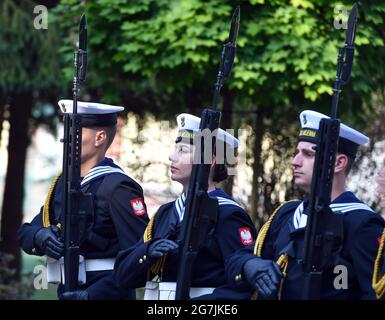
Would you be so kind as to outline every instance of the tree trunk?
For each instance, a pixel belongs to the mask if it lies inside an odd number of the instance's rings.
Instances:
[[[223,130],[230,129],[232,129],[232,124],[233,110],[235,95],[234,91],[228,90],[224,90],[223,93],[224,99],[222,111],[222,115],[220,125]],[[224,181],[220,184],[220,186],[225,192],[231,196],[232,196],[233,190],[234,179],[234,175],[231,175]]]
[[[31,115],[32,103],[32,92],[17,94],[11,95],[10,108],[10,130],[8,148],[8,161],[2,209],[0,250],[13,255],[14,259],[11,264],[10,267],[15,269],[15,275],[14,279],[19,279],[20,275],[21,261],[20,249],[17,239],[17,231],[22,222],[23,212],[24,179],[26,158],[27,149],[29,141],[28,132],[28,121]]]
[[[263,120],[264,114],[264,108],[259,107],[255,114],[254,134],[253,149],[253,156],[254,160],[252,168],[253,169],[252,186],[251,204],[250,215],[256,226],[258,230],[263,223],[263,216],[262,218],[259,216],[258,209],[260,201],[259,196],[261,193],[260,185],[261,186],[263,182],[261,180],[263,176],[263,166],[261,162],[262,145],[262,141],[265,129]]]

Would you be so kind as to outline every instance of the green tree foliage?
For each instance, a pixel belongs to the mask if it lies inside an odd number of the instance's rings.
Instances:
[[[143,103],[149,110],[159,113],[173,114],[183,109],[184,100],[196,100],[193,108],[211,99],[221,47],[228,35],[232,6],[215,1],[200,1],[194,0],[168,1],[140,0],[135,2],[129,1],[114,1],[100,0],[87,3],[85,7],[76,1],[66,0],[57,9],[57,16],[65,30],[73,29],[73,19],[67,17],[79,16],[85,9],[89,19],[90,81],[86,84],[90,88],[94,88],[106,101],[131,98],[139,104]],[[70,75],[70,69],[67,69],[66,75]],[[135,107],[127,101],[136,112]],[[68,49],[63,46],[63,52]]]
[[[37,4],[31,1],[15,1],[5,0],[1,2],[0,37],[2,40],[0,44],[0,87],[3,92],[21,92],[46,89],[52,89],[53,83],[58,86],[60,77],[60,64],[55,47],[59,44],[59,40],[53,29],[55,27],[48,22],[49,29],[34,29],[34,20],[38,16],[32,12]]]
[[[332,85],[335,75],[337,52],[338,48],[344,43],[345,30],[334,28],[334,19],[338,25],[340,17],[346,22],[347,16],[335,7],[341,2],[325,1],[290,1],[289,5],[284,1],[275,0],[261,4],[244,11],[243,17],[242,36],[240,40],[239,61],[235,69],[233,85],[245,94],[257,95],[259,104],[272,105],[285,105],[304,102],[315,102],[329,97],[332,93]],[[359,14],[356,44],[357,48],[354,67],[352,74],[352,80],[349,85],[350,93],[354,93],[358,96],[371,97],[370,93],[382,84],[377,79],[383,80],[383,72],[375,69],[384,64],[384,59],[379,59],[384,51],[384,35],[380,28],[384,25],[385,5],[378,2],[370,5],[364,4],[359,7]],[[351,2],[345,1],[345,10],[350,10]],[[330,105],[326,102],[321,101],[326,106]],[[260,95],[261,89],[264,94]]]
[[[141,0],[133,2],[128,0],[96,0],[83,5],[74,0],[64,0],[58,11],[63,27],[74,30],[77,26],[75,22],[83,11],[87,12],[89,18],[90,40],[90,72],[102,71],[112,75],[139,76],[148,81],[154,91],[170,93],[195,85],[197,82],[212,83],[218,62],[221,43],[226,42],[231,13],[236,3],[232,1],[172,0]],[[338,47],[344,42],[345,30],[333,27],[334,19],[348,19],[343,11],[335,11],[339,1],[307,1],[293,0],[289,2],[281,0],[267,1],[241,1],[241,24],[238,53],[230,86],[238,91],[237,96],[257,96],[259,105],[287,105],[296,102],[313,102],[331,95],[331,85],[335,75],[335,68]],[[351,87],[358,96],[372,91],[378,83],[378,71],[368,79],[369,71],[383,61],[379,55],[384,43],[382,27],[385,7],[379,0],[370,5],[364,3],[359,9],[359,24],[356,43],[358,48]],[[112,77],[98,75],[93,78],[94,86],[101,86]],[[344,9],[348,11],[353,3],[345,1]],[[72,69],[67,69],[67,75],[72,76]],[[373,57],[364,63],[360,62],[367,57]]]

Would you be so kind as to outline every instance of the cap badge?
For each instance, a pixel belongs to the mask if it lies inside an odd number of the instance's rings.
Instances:
[[[181,127],[184,127],[185,125],[185,118],[183,115],[181,118]]]
[[[307,123],[307,119],[305,113],[303,116],[303,124],[306,125]]]

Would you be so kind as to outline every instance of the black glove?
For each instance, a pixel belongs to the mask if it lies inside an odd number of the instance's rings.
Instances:
[[[265,260],[261,258],[256,257],[247,261],[243,268],[243,273],[247,281],[257,290],[260,297],[267,299],[275,297],[278,291],[279,286],[282,275],[281,269],[274,261],[270,260]]]
[[[179,246],[177,243],[171,240],[167,239],[159,239],[150,244],[148,248],[148,255],[152,258],[158,258],[163,256],[167,253],[171,251],[176,250]]]
[[[44,254],[55,259],[59,259],[63,255],[64,251],[64,246],[63,241],[59,240],[60,230],[57,226],[51,226],[47,228],[42,228],[35,234],[34,241],[35,246]]]
[[[62,293],[60,297],[62,301],[63,300],[89,300],[89,296],[87,291],[85,290],[79,290],[75,291],[70,291]]]

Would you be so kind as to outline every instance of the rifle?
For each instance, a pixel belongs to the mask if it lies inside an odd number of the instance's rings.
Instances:
[[[303,257],[304,284],[303,299],[308,300],[320,299],[322,274],[327,265],[342,249],[342,240],[343,234],[342,215],[333,213],[330,208],[335,162],[338,144],[340,125],[340,121],[336,118],[341,85],[345,85],[349,80],[351,72],[354,54],[354,46],[357,18],[357,7],[355,3],[349,15],[345,46],[339,49],[336,76],[333,91],[331,114],[330,118],[321,119],[317,136],[317,140],[315,160],[313,169],[311,189],[308,206],[305,211],[308,218],[305,235]]]
[[[81,182],[81,150],[82,138],[81,115],[77,113],[78,96],[80,89],[80,84],[85,82],[87,63],[87,24],[85,15],[83,15],[80,22],[79,31],[79,48],[74,54],[73,102],[73,113],[68,113],[64,114],[63,162],[63,207],[62,216],[64,216],[64,242],[65,246],[64,259],[64,279],[65,291],[72,291],[77,289],[79,273],[79,246],[82,229],[79,222],[84,214],[79,205],[83,196],[80,184]]]
[[[219,126],[221,112],[216,110],[219,95],[224,80],[229,77],[232,67],[235,55],[236,41],[239,28],[240,10],[238,5],[233,14],[228,42],[223,47],[221,55],[219,69],[214,89],[214,93],[212,101],[212,108],[205,108],[202,113],[200,122],[199,137],[193,140],[200,140],[200,148],[197,147],[195,151],[191,177],[190,179],[182,228],[179,238],[180,248],[180,260],[178,268],[178,272],[176,290],[176,300],[189,299],[189,291],[191,284],[191,280],[192,266],[198,253],[204,245],[211,228],[216,223],[217,217],[218,202],[215,198],[210,198],[207,192],[211,163],[205,162],[205,147],[208,142],[215,147],[215,135]]]

